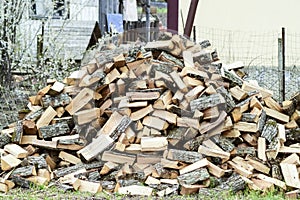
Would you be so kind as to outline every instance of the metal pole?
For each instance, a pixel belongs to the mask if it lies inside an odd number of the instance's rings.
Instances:
[[[178,18],[179,4],[179,0],[171,0],[173,1],[168,1],[167,6],[167,29],[172,30],[176,32],[178,32]]]
[[[282,101],[285,101],[285,29],[286,28],[282,27]]]
[[[146,34],[147,42],[151,41],[150,40],[150,0],[147,0],[146,9]]]
[[[282,88],[282,72],[281,74],[282,70],[282,38],[278,38],[278,73],[279,71],[278,77],[280,81],[278,81],[279,88],[278,93],[280,99],[278,100],[283,101]]]
[[[184,31],[184,35],[185,35],[189,37],[190,37],[193,26],[195,16],[197,8],[197,7],[199,0],[191,0],[188,16],[186,21],[186,25]]]

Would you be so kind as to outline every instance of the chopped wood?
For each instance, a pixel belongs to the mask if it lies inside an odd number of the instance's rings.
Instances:
[[[222,159],[229,160],[230,156],[230,153],[218,150],[211,149],[203,146],[204,145],[200,145],[198,149],[198,152],[205,155],[214,157],[218,157]]]
[[[170,75],[175,83],[176,83],[177,87],[183,92],[185,93],[188,92],[188,89],[184,82],[182,80],[178,73],[176,71],[172,71],[174,72],[170,73]]]
[[[151,104],[150,105],[144,108],[138,110],[132,113],[131,113],[130,117],[132,121],[136,121],[141,119],[148,115],[150,113],[154,111],[154,110]]]
[[[1,156],[1,168],[3,171],[7,171],[15,167],[16,167],[21,164],[22,161],[11,154],[7,154],[9,155]]]
[[[283,122],[288,123],[290,118],[289,116],[284,114],[272,109],[266,107],[262,108],[264,109],[267,115],[268,116],[269,116]]]
[[[78,189],[81,192],[89,192],[93,194],[95,194],[102,191],[102,187],[100,183],[92,182],[90,181],[80,180],[80,185]]]
[[[279,180],[274,178],[272,178],[262,174],[258,174],[254,176],[256,177],[267,182],[274,184],[280,187],[285,190],[286,189],[286,185],[285,182]]]
[[[80,92],[71,102],[65,109],[69,112],[70,115],[72,115],[76,112],[80,110],[82,108],[91,100],[92,100],[95,92],[88,88],[85,88],[80,91]]]
[[[164,130],[168,128],[169,124],[165,121],[159,118],[151,116],[148,116],[144,117],[142,124],[147,126],[150,127],[154,128],[158,130]]]
[[[240,130],[238,131],[247,132],[256,133],[258,130],[257,125],[256,123],[252,123],[244,122],[240,121],[240,122],[235,123],[233,128],[236,129]]]
[[[135,155],[131,155],[123,153],[121,153],[110,151],[105,151],[102,156],[101,158],[103,161],[107,161],[114,162],[122,164],[127,163],[131,165],[135,162],[136,158],[136,156]]]
[[[168,142],[166,137],[142,137],[141,140],[141,151],[159,151],[166,150],[168,145]]]
[[[28,152],[20,146],[16,144],[8,144],[4,146],[4,150],[9,153],[16,157],[17,158],[26,158],[28,156]]]
[[[183,168],[179,170],[180,174],[184,174],[195,170],[201,168],[206,167],[208,164],[208,160],[205,158],[202,159],[194,163]]]
[[[264,161],[267,161],[266,152],[266,139],[262,137],[259,137],[258,140],[258,145],[257,150],[258,158]]]
[[[136,185],[130,185],[132,186],[127,186],[118,188],[118,193],[124,195],[130,195],[147,196],[151,196],[153,191],[153,188],[144,186]]]
[[[110,137],[107,135],[102,134],[100,135],[88,145],[82,149],[77,152],[77,153],[81,155],[88,161],[95,157],[102,152],[113,143],[114,140]]]
[[[59,158],[65,161],[69,162],[73,164],[76,164],[81,163],[81,159],[80,159],[77,157],[73,155],[63,151],[61,151],[58,156]]]
[[[289,186],[300,189],[300,181],[298,173],[297,166],[295,164],[283,163],[281,161],[280,165],[281,169],[285,182],[286,185]]]
[[[44,111],[44,112],[39,119],[36,124],[36,127],[39,129],[41,127],[49,125],[51,121],[57,114],[55,110],[50,106]]]

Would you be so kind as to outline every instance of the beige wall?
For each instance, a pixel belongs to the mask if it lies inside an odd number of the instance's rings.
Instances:
[[[300,0],[199,0],[197,11],[194,24],[198,26],[237,30],[249,30],[254,31],[262,30],[267,31],[280,30],[282,26],[283,26],[292,31],[300,32]],[[192,0],[180,0],[179,3],[180,11],[182,10],[185,22],[188,13],[190,2]],[[181,19],[179,19],[179,30],[182,31],[182,26]]]

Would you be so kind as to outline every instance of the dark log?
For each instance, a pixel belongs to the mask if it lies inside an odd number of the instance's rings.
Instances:
[[[11,138],[8,134],[4,133],[5,134],[0,134],[0,148],[3,148],[5,145],[10,143],[11,142]]]
[[[175,57],[163,51],[159,56],[158,59],[159,60],[170,63],[173,63],[174,65],[175,66],[179,66],[177,67],[182,68],[184,67],[182,61],[181,61]]]
[[[282,106],[282,109],[283,113],[288,114],[286,115],[293,116],[291,115],[295,112],[296,108],[296,102],[295,100],[293,101],[288,101],[288,102],[287,104]]]
[[[210,176],[206,168],[202,168],[195,170],[191,172],[181,175],[177,177],[178,180],[181,185],[191,185],[196,183],[200,181],[203,181],[209,178]]]
[[[191,111],[193,112],[197,109],[201,111],[218,105],[226,103],[226,102],[223,96],[222,95],[217,93],[218,94],[213,94],[208,96],[204,96],[197,99],[191,101],[190,104]]]
[[[272,165],[271,163],[271,176],[276,179],[283,181],[283,176],[281,172],[281,170],[279,164],[277,164],[273,163]]]
[[[112,192],[113,192],[116,186],[116,182],[114,181],[102,181],[101,183],[102,187],[105,191]]]
[[[243,84],[243,80],[239,77],[236,75],[234,71],[229,71],[224,69],[224,72],[223,77],[229,81],[230,83],[230,87],[233,87],[237,85],[241,87]]]
[[[221,138],[217,141],[216,142],[223,150],[227,152],[232,152],[230,151],[234,150],[235,146],[232,142],[233,141],[229,139],[224,137],[219,137]]]
[[[14,170],[13,169],[12,175],[15,175],[23,177],[34,175],[36,175],[36,170],[34,166],[32,165],[28,166],[26,166],[18,168]]]
[[[123,133],[124,133],[128,126],[131,124],[132,120],[131,121],[130,117],[126,116],[123,116],[120,123],[118,125],[114,131],[111,135],[111,137],[113,140],[117,140],[122,132]]]
[[[199,147],[205,139],[204,135],[199,135],[201,136],[198,136],[190,140],[184,144],[184,148],[187,150],[192,151],[197,151]]]
[[[44,139],[51,138],[57,136],[64,135],[68,133],[70,133],[70,129],[67,123],[59,123],[51,125],[48,126],[44,126],[39,129],[39,131]]]
[[[241,176],[235,173],[234,173],[225,181],[221,183],[221,184],[214,188],[209,189],[207,188],[202,188],[199,190],[199,194],[204,197],[205,196],[208,198],[214,197],[215,198],[221,198],[220,194],[221,195],[223,196],[223,195],[231,193],[237,193],[237,192],[245,189],[246,185],[245,181],[243,180]]]
[[[97,171],[93,171],[89,173],[88,176],[88,180],[93,182],[98,181],[100,181],[100,173]]]
[[[277,124],[275,120],[269,119],[265,124],[265,125],[261,134],[261,137],[267,138],[265,139],[270,143],[272,142],[274,137],[276,136],[278,131],[277,126]]]
[[[167,109],[168,111],[173,113],[177,115],[179,116],[177,117],[191,117],[193,116],[193,112],[190,112],[186,110],[182,109],[181,109],[178,107],[174,105],[171,105],[167,107]]]
[[[23,122],[24,121],[20,120],[16,122],[15,132],[13,133],[12,137],[11,141],[12,139],[12,142],[19,144],[22,138],[23,134]]]
[[[231,94],[231,93],[228,92],[224,87],[224,86],[217,88],[216,91],[221,94],[224,98],[226,102],[225,106],[227,107],[225,109],[226,111],[228,113],[235,107],[235,103],[233,98]]]
[[[11,178],[11,182],[12,181],[17,185],[23,188],[28,188],[28,189],[35,185],[34,183],[22,177],[15,175],[14,175],[9,178]]]
[[[202,154],[198,153],[199,152],[190,151],[178,150],[174,149],[170,149],[168,152],[167,159],[173,160],[180,161],[188,163],[193,163],[202,159],[203,158]]]
[[[287,141],[285,142],[285,146],[288,146],[295,143],[299,143],[300,141],[300,128],[298,128],[294,129],[286,130],[286,139]]]
[[[46,160],[44,157],[44,155],[40,155],[42,156],[31,156],[27,157],[27,160],[29,164],[35,166],[37,169],[46,168],[48,167]]]
[[[181,127],[176,127],[168,131],[168,135],[167,138],[170,144],[173,144],[171,145],[176,146],[180,140],[184,139],[184,135],[186,132],[187,128]]]
[[[44,111],[43,108],[41,108],[39,109],[34,112],[28,114],[25,118],[25,120],[28,120],[35,121],[39,118],[40,118]]]
[[[258,130],[261,134],[262,133],[266,120],[266,116],[267,118],[266,113],[263,109],[262,112],[258,122]]]
[[[193,55],[193,58],[194,62],[198,62],[201,65],[209,64],[215,60],[212,55],[216,55],[216,50],[212,51],[214,50],[208,50],[204,49],[204,50],[198,52]]]
[[[63,107],[71,103],[71,99],[68,94],[64,93],[59,94],[61,95],[55,96],[45,95],[41,100],[41,106],[42,104],[43,108],[46,108],[50,106],[54,108],[62,106]]]
[[[246,155],[250,155],[254,157],[255,155],[256,157],[256,151],[254,147],[239,147],[235,148],[235,153],[234,151],[235,155],[236,155],[244,157]]]
[[[255,122],[256,118],[257,115],[256,114],[248,113],[242,113],[242,117],[241,121],[248,122],[253,123],[251,122],[255,123],[256,121]]]
[[[81,164],[77,164],[73,166],[65,168],[60,168],[53,171],[54,175],[59,178],[60,177],[62,177],[66,175],[74,172],[78,170],[86,168],[84,166],[84,164],[80,163]]]

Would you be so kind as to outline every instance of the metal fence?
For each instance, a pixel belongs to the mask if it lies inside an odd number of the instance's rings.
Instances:
[[[245,71],[248,75],[246,79],[258,80],[259,85],[274,92],[274,98],[279,101],[283,101],[285,99],[289,99],[295,92],[299,91],[300,81],[300,33],[291,33],[286,30],[284,36],[285,42],[284,43],[285,54],[284,58],[285,62],[285,70],[282,65],[283,58],[282,51],[282,31],[279,30],[262,32],[254,31],[235,31],[204,27],[200,27],[196,29],[198,38],[209,39],[214,47],[216,47],[220,58],[222,62],[227,63],[238,61],[244,62],[245,66]],[[285,83],[282,85],[283,79]],[[284,74],[285,79],[282,78]]]

